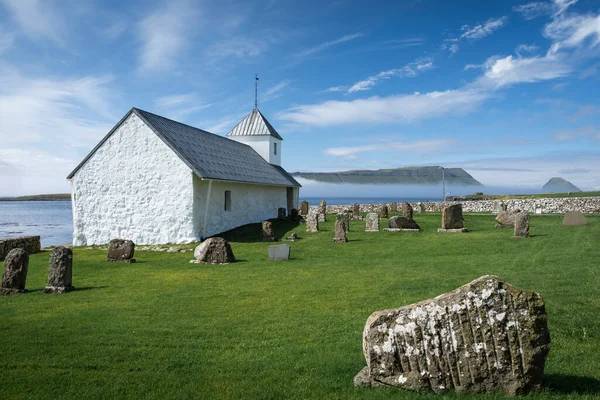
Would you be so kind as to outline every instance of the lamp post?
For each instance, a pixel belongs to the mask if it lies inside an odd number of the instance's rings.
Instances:
[[[440,167],[442,172],[442,193],[443,197],[442,198],[442,202],[445,202],[446,193],[445,186],[445,171],[444,167]]]

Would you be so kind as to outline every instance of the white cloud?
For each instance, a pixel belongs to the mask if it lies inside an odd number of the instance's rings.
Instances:
[[[181,94],[177,95],[170,95],[157,98],[154,102],[158,108],[162,109],[161,113],[170,118],[179,121],[184,119],[189,115],[212,106],[212,104],[198,104],[199,102],[195,94]]]
[[[341,86],[336,86],[327,88],[324,92],[343,92],[347,90],[348,88],[347,86],[339,85]]]
[[[265,93],[262,97],[262,101],[268,101],[281,96],[283,94],[281,93],[291,82],[292,81],[286,79],[280,82],[274,86],[265,91]]]
[[[14,40],[14,35],[10,33],[6,32],[3,32],[0,28],[0,54],[6,51],[12,47]]]
[[[268,47],[268,43],[262,40],[239,36],[234,36],[220,41],[209,47],[206,52],[209,64],[215,63],[225,58],[230,57],[244,58],[255,57],[266,51]]]
[[[4,5],[12,14],[14,18],[21,28],[32,39],[47,38],[59,44],[63,45],[64,31],[65,25],[60,13],[56,12],[52,7],[49,1],[31,0],[0,0]]]
[[[190,102],[196,96],[193,94],[181,94],[179,95],[172,95],[164,96],[157,98],[154,102],[157,107],[162,108],[167,108],[177,106],[186,103]]]
[[[365,35],[359,32],[358,33],[350,34],[334,40],[322,43],[314,47],[307,49],[296,54],[296,57],[300,57],[300,58],[308,56],[326,49],[333,46],[353,40]]]
[[[572,141],[578,139],[594,139],[600,141],[600,126],[595,126],[589,125],[587,126],[582,126],[577,128],[569,129],[558,130],[554,132],[552,136],[555,140],[562,141]]]
[[[484,87],[490,87],[494,89],[519,83],[531,83],[555,79],[567,76],[573,71],[573,67],[566,63],[560,58],[548,56],[543,57],[515,58],[511,55],[503,58],[492,57],[485,62],[485,74],[476,83]]]
[[[442,92],[437,91],[423,94],[396,95],[382,98],[377,96],[349,101],[328,101],[318,104],[300,106],[278,115],[279,119],[308,125],[325,126],[349,124],[374,124],[395,122],[400,123],[407,123],[426,118],[431,118],[451,114],[463,114],[478,106],[489,95],[480,91],[464,89],[465,90],[450,90]]]
[[[507,17],[500,17],[502,18],[492,19],[494,18],[488,20],[484,23],[472,27],[465,25],[460,29],[463,31],[461,38],[472,40],[478,40],[490,35],[495,31],[503,26],[507,22]]]
[[[399,150],[418,153],[426,153],[448,147],[454,144],[452,140],[439,139],[435,140],[425,140],[410,142],[390,142],[386,143],[357,146],[343,147],[336,147],[328,148],[323,151],[323,154],[333,156],[351,158],[357,154],[367,152],[375,151],[380,152],[399,151]]]
[[[149,71],[156,71],[167,70],[174,66],[179,53],[188,45],[189,37],[188,28],[193,21],[197,13],[186,1],[172,1],[160,8],[155,10],[138,23],[137,28],[137,32],[139,39],[142,43],[142,47],[140,53],[140,63],[139,70],[144,72]]]
[[[526,4],[515,6],[513,7],[513,11],[520,13],[527,20],[535,19],[540,16],[549,15],[553,13],[554,9],[554,4],[550,2],[532,2]]]
[[[577,15],[563,16],[561,15],[546,26],[544,32],[545,36],[555,42],[552,46],[549,52],[554,54],[565,49],[579,48],[585,45],[590,48],[596,47],[600,42],[600,15],[584,15],[586,16]]]
[[[422,58],[401,68],[388,70],[381,72],[362,81],[357,82],[348,89],[348,93],[369,90],[381,80],[384,79],[389,79],[392,77],[414,77],[422,72],[433,68],[434,66],[431,58]]]

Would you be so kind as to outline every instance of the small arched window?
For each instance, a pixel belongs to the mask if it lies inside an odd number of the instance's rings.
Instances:
[[[277,143],[274,143],[274,155],[277,155]]]

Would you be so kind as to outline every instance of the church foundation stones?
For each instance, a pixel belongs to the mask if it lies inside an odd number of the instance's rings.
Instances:
[[[514,231],[514,237],[525,238],[529,237],[530,223],[530,216],[526,211],[522,211],[515,215]]]
[[[263,241],[271,242],[276,241],[276,240],[273,228],[272,223],[271,221],[262,221],[261,228],[262,226],[262,235]]]
[[[375,213],[368,213],[366,217],[366,224],[365,231],[368,232],[378,232],[379,230],[379,214]]]
[[[567,212],[564,217],[562,223],[563,226],[583,226],[588,225],[588,221],[586,220],[584,214],[578,211],[573,211],[571,212]]]
[[[71,249],[63,246],[58,246],[53,249],[50,255],[48,278],[48,284],[44,289],[44,293],[48,294],[53,293],[61,294],[70,291],[74,289],[72,285],[72,268],[73,254]]]
[[[191,260],[190,263],[217,264],[228,264],[236,261],[230,245],[225,239],[218,237],[207,238],[201,245],[197,246],[194,252],[195,260]]]
[[[113,262],[134,263],[136,260],[133,258],[135,249],[135,245],[133,241],[129,240],[117,239],[110,240],[107,258],[107,262]]]
[[[523,291],[494,276],[483,276],[453,291],[434,298],[400,308],[374,312],[367,320],[363,334],[363,351],[367,365],[354,379],[355,386],[389,386],[417,391],[429,390],[438,393],[453,389],[458,392],[486,393],[499,391],[509,395],[522,394],[541,388],[545,361],[550,348],[550,337],[543,298],[537,293]]]
[[[8,295],[16,293],[25,292],[25,288],[28,269],[29,257],[28,253],[23,248],[17,248],[9,251],[4,260],[4,269],[2,275],[2,280],[0,288],[0,295]]]

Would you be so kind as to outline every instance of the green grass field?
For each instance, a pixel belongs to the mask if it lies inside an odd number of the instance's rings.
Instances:
[[[227,235],[239,262],[228,265],[189,265],[190,253],[136,252],[137,264],[114,264],[105,262],[106,251],[75,249],[73,284],[80,290],[62,295],[46,295],[41,292],[47,281],[48,251],[31,256],[27,285],[30,293],[0,298],[0,398],[115,398],[408,399],[482,399],[503,398],[502,394],[470,395],[416,393],[392,389],[354,389],[352,379],[365,365],[361,347],[361,334],[367,318],[373,311],[402,306],[442,294],[485,274],[496,274],[519,288],[541,292],[545,300],[553,346],[547,360],[544,392],[525,397],[529,399],[571,399],[600,398],[600,216],[588,217],[589,227],[562,227],[560,216],[533,216],[530,239],[513,239],[511,229],[494,229],[494,215],[465,215],[465,225],[472,231],[465,234],[437,234],[441,214],[414,215],[424,232],[416,233],[365,233],[363,221],[351,222],[350,243],[333,244],[333,222],[323,223],[321,232],[310,234],[290,222],[275,222],[277,233],[282,236],[295,230],[301,239],[291,244],[293,260],[286,262],[266,262],[267,243],[258,242],[258,224]]]

